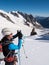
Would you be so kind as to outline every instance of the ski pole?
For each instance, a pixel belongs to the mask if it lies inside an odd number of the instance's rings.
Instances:
[[[25,57],[28,58],[25,51],[24,46],[25,45],[22,45]]]
[[[25,45],[23,45],[22,45],[25,57],[28,58],[26,54],[26,52],[24,46]],[[23,37],[23,44],[24,44],[24,40],[26,37]],[[30,36],[26,36],[28,37]]]
[[[18,55],[19,61],[19,65],[21,65],[20,54],[20,50],[18,50]]]

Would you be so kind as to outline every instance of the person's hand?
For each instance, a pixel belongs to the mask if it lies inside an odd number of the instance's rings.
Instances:
[[[19,40],[20,38],[21,40],[23,35],[21,31],[17,31],[18,36]]]

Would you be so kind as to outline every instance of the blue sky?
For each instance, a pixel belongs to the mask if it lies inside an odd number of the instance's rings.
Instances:
[[[33,14],[34,15],[47,16],[49,16],[49,0],[0,0],[0,9],[3,10],[7,11],[11,11],[15,10],[24,12]]]

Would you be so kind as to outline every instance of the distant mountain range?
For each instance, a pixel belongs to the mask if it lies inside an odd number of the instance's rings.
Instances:
[[[39,16],[35,17],[37,21],[38,22],[45,28],[49,28],[49,17],[42,17]]]

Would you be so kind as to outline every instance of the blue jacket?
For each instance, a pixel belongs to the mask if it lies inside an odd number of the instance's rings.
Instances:
[[[21,49],[22,43],[22,39],[18,39],[18,45],[13,44],[15,43],[10,43],[8,47],[10,51],[11,50],[17,50]]]

